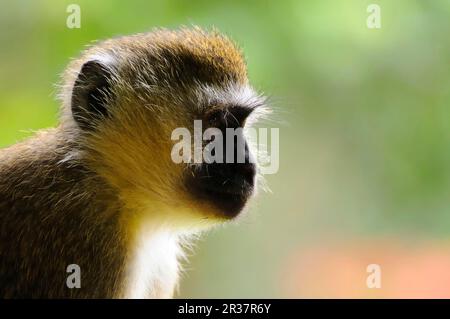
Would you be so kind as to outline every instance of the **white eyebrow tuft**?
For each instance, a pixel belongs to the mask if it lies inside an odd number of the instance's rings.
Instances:
[[[87,60],[85,61],[95,61],[99,62],[104,65],[109,67],[115,64],[116,60],[115,59],[111,54],[105,53],[99,53],[101,52],[94,54],[89,56]]]
[[[256,93],[254,89],[248,85],[229,85],[225,87],[221,87],[206,85],[199,85],[197,96],[202,103],[209,106],[215,104],[239,106],[255,109],[265,106],[266,102],[266,98],[262,95]]]

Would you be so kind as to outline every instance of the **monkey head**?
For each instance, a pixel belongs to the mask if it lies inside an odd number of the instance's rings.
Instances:
[[[243,210],[256,189],[257,167],[244,133],[240,129],[232,138],[224,132],[229,128],[236,129],[248,126],[265,111],[264,99],[253,91],[248,81],[245,62],[240,52],[230,40],[216,32],[208,32],[196,28],[173,31],[162,30],[104,41],[86,50],[80,59],[73,61],[65,74],[65,80],[61,96],[63,100],[62,127],[71,133],[74,146],[73,159],[84,158],[90,168],[116,189],[124,206],[137,214],[153,214],[157,213],[169,223],[179,222],[194,225],[205,225],[234,218]],[[196,162],[175,163],[172,157],[175,141],[171,138],[176,128],[185,128],[192,133],[190,141],[193,145],[195,122],[201,120],[202,130],[213,128],[223,133],[224,157],[228,155],[226,145],[233,139],[241,140],[243,161],[208,162],[203,159]],[[192,159],[196,150],[194,146],[182,156]],[[235,145],[233,159],[239,153]],[[206,145],[202,140],[201,147]]]

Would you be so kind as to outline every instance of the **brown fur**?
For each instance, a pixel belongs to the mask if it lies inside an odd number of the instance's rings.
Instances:
[[[105,297],[114,296],[120,288],[125,251],[124,239],[126,235],[119,222],[120,203],[117,199],[117,194],[97,175],[79,163],[59,163],[70,148],[65,135],[55,129],[39,133],[35,138],[0,151],[0,213],[1,220],[0,243],[0,296],[4,298]],[[66,266],[76,262],[83,270],[83,289],[68,289],[66,285]],[[114,254],[111,254],[110,247],[114,247]]]
[[[194,119],[202,116],[212,103],[220,108],[220,102],[208,100],[192,90],[198,84],[224,88],[234,85],[247,85],[245,62],[233,43],[216,32],[209,33],[198,29],[177,31],[162,30],[104,41],[90,48],[78,59],[73,61],[64,75],[61,124],[56,128],[41,132],[26,141],[0,151],[0,297],[61,298],[65,297],[100,298],[123,297],[127,276],[125,271],[140,225],[145,222],[151,223],[155,220],[175,231],[223,220],[211,204],[195,201],[181,180],[186,168],[170,161],[170,132],[176,127],[191,127]],[[91,121],[94,130],[81,130],[74,120],[71,108],[74,86],[82,66],[94,56],[112,57],[110,85],[114,99],[107,100],[110,117]],[[68,289],[66,285],[66,266],[73,263],[80,265],[82,272],[82,289]],[[172,295],[173,286],[165,287],[161,282],[155,284],[148,296],[164,297]]]

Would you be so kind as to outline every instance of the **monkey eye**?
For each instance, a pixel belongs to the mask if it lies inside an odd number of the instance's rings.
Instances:
[[[214,127],[231,127],[229,128],[243,127],[248,116],[252,113],[254,109],[249,107],[241,106],[231,106],[223,108],[217,109],[213,109],[206,113],[206,120]]]

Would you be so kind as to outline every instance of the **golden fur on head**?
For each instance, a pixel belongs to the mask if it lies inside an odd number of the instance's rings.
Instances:
[[[149,33],[144,33],[107,40],[99,43],[86,50],[81,57],[71,63],[64,75],[62,96],[63,108],[63,114],[70,114],[71,94],[74,83],[83,64],[90,60],[99,60],[108,64],[113,63],[117,76],[118,85],[129,85],[144,84],[157,86],[165,83],[172,87],[176,84],[186,85],[194,80],[203,83],[222,85],[227,82],[243,85],[247,83],[247,75],[246,66],[240,51],[232,41],[216,31],[207,32],[197,27],[193,29],[181,29],[177,31],[172,31],[164,29],[159,29]]]

